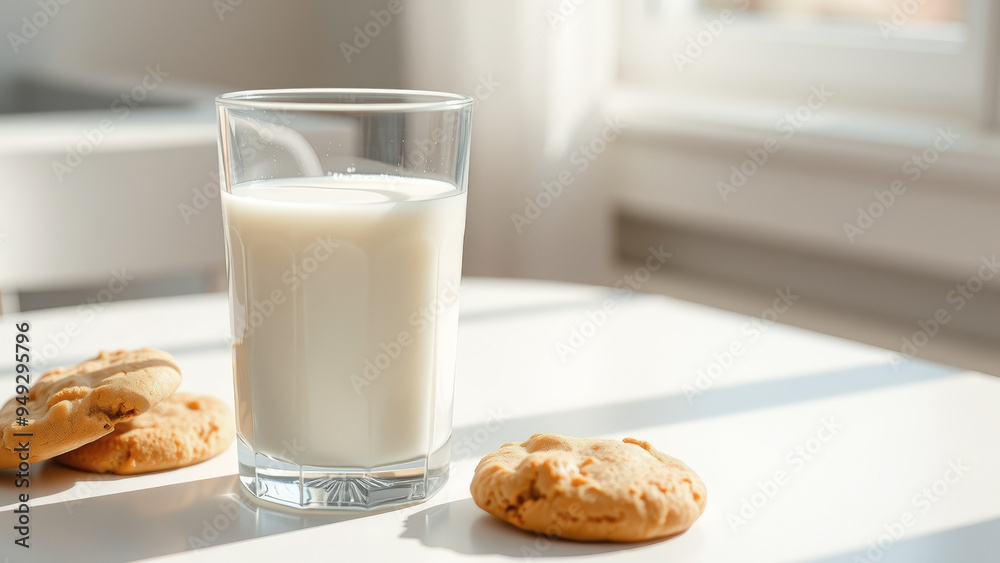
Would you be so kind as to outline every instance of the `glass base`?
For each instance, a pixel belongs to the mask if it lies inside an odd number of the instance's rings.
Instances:
[[[369,510],[417,503],[428,499],[443,488],[448,478],[450,450],[450,440],[430,455],[395,464],[371,468],[341,467],[319,467],[287,463],[256,452],[238,435],[238,456],[240,481],[250,494],[261,499],[296,508],[344,510]]]

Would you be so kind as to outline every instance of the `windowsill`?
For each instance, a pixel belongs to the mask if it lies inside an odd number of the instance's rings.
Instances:
[[[611,96],[606,111],[629,125],[629,133],[633,138],[687,140],[711,143],[720,148],[756,148],[768,137],[776,138],[782,148],[791,147],[802,157],[835,158],[853,168],[867,169],[897,166],[932,146],[941,129],[950,129],[960,137],[935,166],[935,173],[962,177],[962,186],[986,189],[994,194],[1000,192],[1000,133],[983,131],[969,121],[943,115],[918,115],[901,113],[867,112],[837,107],[835,94],[804,121],[783,120],[781,132],[776,127],[778,121],[797,107],[767,102],[666,92],[648,87],[622,86]]]
[[[723,236],[787,245],[796,249],[890,265],[945,279],[954,279],[984,256],[996,251],[990,243],[1000,237],[1000,159],[1000,135],[977,131],[971,124],[932,116],[869,114],[836,108],[832,103],[820,109],[787,139],[774,125],[791,108],[762,103],[663,94],[644,89],[622,88],[612,96],[605,111],[628,125],[625,141],[617,148],[624,154],[627,180],[615,195],[621,209],[647,219],[707,230]],[[729,180],[733,168],[748,161],[748,150],[759,149],[769,137],[777,140],[779,148],[733,197],[721,198],[717,182]],[[906,185],[905,194],[861,236],[849,241],[844,226],[858,221],[859,206],[867,208],[898,179]],[[946,151],[937,153],[937,160],[916,180],[912,180],[912,159],[933,146],[939,128],[950,128],[961,137]]]
[[[884,36],[877,23],[847,20],[839,21],[835,18],[783,18],[768,14],[741,11],[732,9],[740,24],[729,31],[738,42],[765,42],[791,48],[806,45],[828,46],[843,49],[870,49],[949,54],[958,54],[962,52],[964,42],[969,40],[969,32],[965,24],[957,22],[944,22],[928,25],[906,25],[891,31],[889,36]],[[699,32],[705,20],[719,17],[719,13],[708,12],[684,19],[675,17],[676,25],[667,27],[677,33],[690,34]]]
[[[950,288],[976,274],[983,260],[995,255],[1000,232],[1000,136],[976,131],[970,124],[929,116],[870,114],[825,106],[791,135],[783,135],[774,125],[792,107],[657,94],[639,89],[623,89],[615,94],[606,111],[628,125],[624,139],[615,145],[613,194],[620,247],[623,233],[644,232],[649,240],[677,244],[677,271],[708,272],[736,283],[778,288],[796,276],[800,291],[821,303],[855,303],[868,312],[859,323],[878,316],[905,327],[944,305]],[[994,300],[983,295],[973,310],[954,322],[953,330],[974,339],[995,339]],[[946,151],[936,152],[934,163],[915,181],[903,165],[932,146],[941,128],[950,128],[961,137]],[[718,185],[729,180],[733,168],[748,162],[754,170],[736,192],[723,198]],[[768,138],[776,138],[780,146],[758,167],[748,160],[748,150],[758,150]],[[861,225],[859,211],[873,209],[877,214],[860,235],[849,232],[847,225]],[[879,200],[898,179],[906,189],[885,207]],[[984,279],[982,287],[994,295],[1000,287],[1000,276]]]

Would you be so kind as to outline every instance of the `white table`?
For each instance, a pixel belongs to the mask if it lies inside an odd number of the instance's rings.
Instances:
[[[14,474],[0,471],[0,554],[12,561],[119,561],[150,558],[218,561],[261,560],[484,561],[574,555],[586,559],[653,561],[861,561],[881,535],[882,561],[1000,561],[1000,379],[919,361],[905,361],[894,367],[884,350],[776,324],[754,336],[751,318],[658,296],[618,293],[605,288],[549,283],[471,279],[464,281],[451,477],[446,489],[426,503],[394,512],[340,516],[279,510],[247,502],[237,492],[235,448],[197,466],[138,477],[103,476],[74,471],[50,461],[31,466],[30,551],[14,547]],[[559,432],[577,436],[639,437],[690,464],[708,486],[708,510],[687,533],[665,541],[640,544],[588,544],[548,539],[521,532],[485,514],[472,503],[468,488],[478,457],[507,441],[521,441],[535,432]],[[102,348],[153,346],[174,353],[184,372],[183,389],[210,393],[232,401],[227,306],[222,294],[112,303],[92,316],[75,307],[2,318],[0,340],[12,352],[15,320],[30,319],[36,354],[74,322],[82,333],[67,339],[50,365],[79,362]],[[13,353],[0,357],[0,398],[13,394]],[[727,369],[712,367],[715,355],[738,342],[746,349]],[[584,325],[611,298],[616,308],[595,331]],[[717,376],[702,394],[688,397],[700,370]],[[590,337],[569,344],[575,327]]]

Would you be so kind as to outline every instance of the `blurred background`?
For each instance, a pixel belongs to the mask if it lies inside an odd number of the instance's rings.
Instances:
[[[225,274],[213,97],[225,91],[277,87],[384,87],[457,91],[476,98],[464,274],[556,280],[634,288],[760,316],[782,291],[799,297],[779,321],[881,346],[900,357],[918,356],[998,374],[1000,283],[996,255],[1000,234],[1000,6],[992,0],[533,0],[466,2],[455,0],[364,0],[348,3],[246,0],[108,1],[35,0],[0,4],[4,45],[0,46],[0,300],[3,313],[161,295],[223,290]],[[642,270],[650,256],[668,256],[662,268]]]

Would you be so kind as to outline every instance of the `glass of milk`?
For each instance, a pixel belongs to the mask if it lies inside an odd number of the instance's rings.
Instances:
[[[368,509],[409,504],[426,499],[442,488],[448,477],[458,316],[458,301],[465,223],[472,98],[446,93],[392,90],[305,89],[234,92],[217,98],[222,201],[227,252],[240,481],[257,498],[301,508]]]

